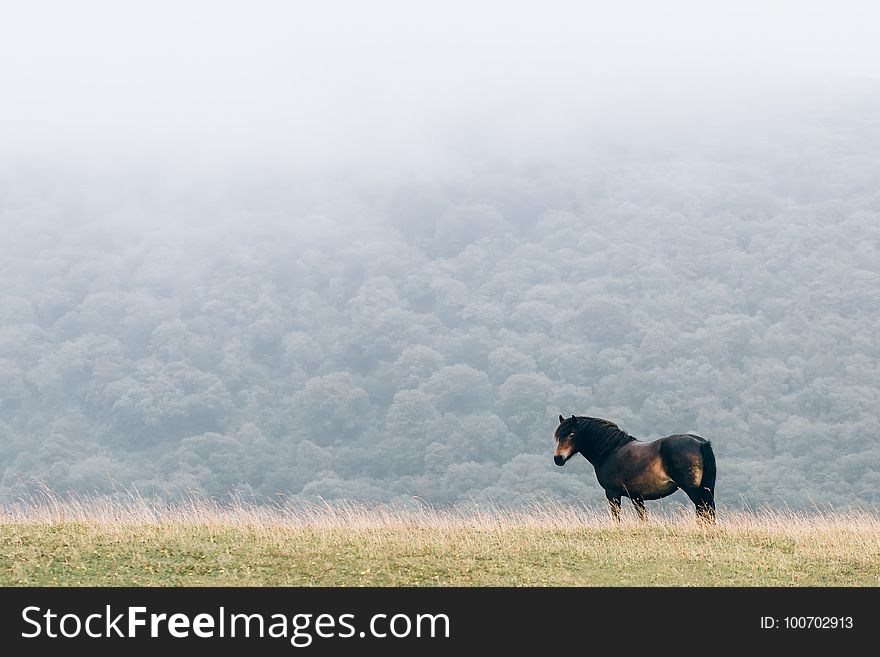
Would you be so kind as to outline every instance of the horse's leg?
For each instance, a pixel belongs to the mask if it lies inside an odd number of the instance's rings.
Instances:
[[[688,496],[695,506],[697,522],[711,524],[715,522],[714,486],[715,482],[715,459],[708,442],[702,441],[699,445],[691,444],[689,450],[675,450],[671,442],[663,442],[660,447],[660,454],[664,465],[670,477]],[[676,435],[668,438],[681,438]]]
[[[615,522],[619,524],[621,520],[621,496],[610,492],[606,490],[606,497],[609,503],[612,517]]]
[[[714,499],[714,494],[712,490],[704,487],[701,491],[701,504],[698,506],[697,511],[698,517],[700,517],[702,521],[708,524],[715,524],[716,520],[716,509]]]
[[[716,512],[713,492],[706,488],[689,488],[684,491],[695,505],[696,513],[696,517],[698,522],[706,524],[714,524],[716,520]]]
[[[642,522],[648,522],[648,516],[646,508],[643,499],[639,497],[631,497],[631,500],[638,513],[639,517]]]

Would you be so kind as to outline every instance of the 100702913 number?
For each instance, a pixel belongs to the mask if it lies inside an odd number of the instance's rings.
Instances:
[[[788,616],[782,618],[780,626],[786,629],[853,629],[853,618],[849,616]]]

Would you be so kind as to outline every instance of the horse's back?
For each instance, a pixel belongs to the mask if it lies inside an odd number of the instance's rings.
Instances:
[[[689,442],[695,442],[698,444],[708,443],[709,441],[701,436],[691,433],[686,433],[684,434],[674,434],[661,439],[659,441],[668,441],[688,443]]]

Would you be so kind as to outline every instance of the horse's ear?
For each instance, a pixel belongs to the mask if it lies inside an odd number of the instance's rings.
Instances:
[[[576,421],[576,416],[573,414],[571,419],[572,421]]]
[[[564,422],[565,421],[564,417],[560,414],[559,416],[559,420],[560,424]]]

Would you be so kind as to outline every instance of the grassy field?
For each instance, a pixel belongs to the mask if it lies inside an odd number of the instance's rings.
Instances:
[[[475,509],[445,510],[315,506],[292,508],[237,505],[230,508],[199,501],[176,507],[94,500],[50,501],[0,509],[0,585],[146,585],[151,586],[204,585],[410,586],[683,585],[880,586],[880,517],[867,511],[810,515],[774,512],[723,514],[716,528],[699,527],[690,515],[654,516],[646,526],[631,519],[616,527],[604,515],[568,506],[539,507],[519,512]]]

